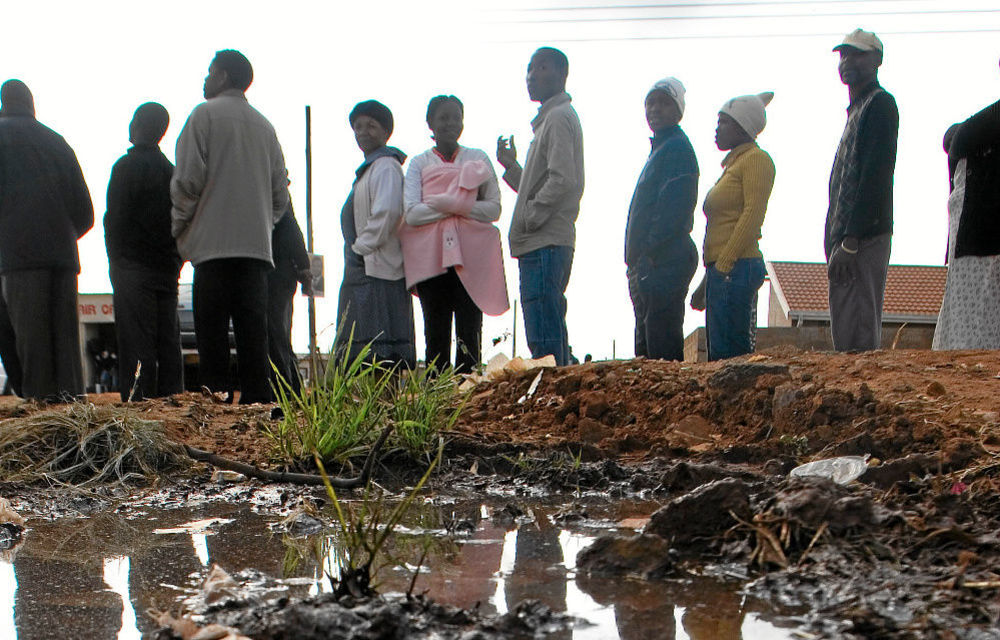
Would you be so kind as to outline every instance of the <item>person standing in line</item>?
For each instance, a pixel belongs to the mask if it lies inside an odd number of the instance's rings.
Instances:
[[[3,293],[14,332],[17,356],[22,368],[22,397],[48,401],[68,400],[83,395],[84,388],[77,316],[77,282],[80,266],[77,242],[94,224],[94,211],[88,188],[74,152],[62,137],[36,120],[32,93],[20,80],[8,80],[0,88],[0,254]]]
[[[646,121],[654,135],[650,140],[652,148],[638,181],[630,204],[626,228],[625,257],[629,290],[635,313],[635,356],[683,361],[683,327],[685,299],[691,280],[697,268],[697,250],[690,236],[693,225],[693,213],[697,203],[699,171],[696,155],[688,138],[679,124],[684,112],[685,88],[677,78],[669,77],[656,82],[645,97]]]
[[[978,349],[1000,349],[1000,215],[1000,123],[1000,102],[995,102],[960,124],[953,125],[945,135],[944,146],[949,156],[951,191],[948,202],[949,222],[948,271],[944,297],[935,330],[932,346],[934,350]]]
[[[287,210],[274,228],[272,241],[274,268],[268,275],[267,299],[268,303],[268,348],[272,366],[271,373],[272,383],[277,390],[279,374],[294,394],[301,392],[301,380],[298,368],[298,361],[291,342],[291,332],[296,288],[301,284],[303,295],[312,295],[312,279],[309,256],[290,201]]]
[[[118,377],[121,400],[161,397],[183,392],[183,373],[178,314],[178,280],[182,263],[171,230],[171,212],[170,183],[174,167],[160,150],[159,144],[169,125],[169,114],[161,104],[150,102],[137,107],[129,127],[129,139],[133,146],[112,167],[107,196],[107,211],[104,218],[105,239],[113,291],[118,350]],[[137,363],[141,363],[138,386],[134,381]]]
[[[245,92],[254,78],[251,64],[241,52],[223,49],[211,62],[203,91],[206,101],[194,109],[177,139],[176,167],[171,184],[172,208],[172,231],[182,257],[194,265],[193,301],[200,383],[214,392],[226,392],[232,400],[228,330],[231,319],[236,339],[241,404],[271,402],[267,333],[267,274],[272,268],[272,231],[288,207],[287,175],[282,151],[272,124],[247,102]]]
[[[454,317],[456,341],[455,372],[472,373],[481,362],[482,314],[501,315],[509,309],[499,231],[493,224],[500,216],[501,207],[498,183],[489,158],[484,151],[461,146],[458,142],[464,128],[464,106],[457,97],[441,95],[431,98],[425,117],[436,146],[410,160],[404,183],[405,224],[400,231],[408,289],[417,291],[424,319],[427,364],[443,370],[451,365],[452,318]]]
[[[568,60],[564,53],[554,48],[542,47],[533,54],[528,66],[526,84],[530,100],[541,104],[531,124],[534,134],[523,169],[518,162],[513,137],[498,139],[496,156],[505,171],[503,179],[517,194],[509,235],[511,255],[518,259],[521,301],[527,342],[534,359],[552,354],[559,366],[570,364],[570,352],[566,322],[567,304],[565,293],[571,273],[576,235],[575,227],[584,188],[583,134],[578,116],[565,89],[568,75]]]
[[[893,185],[899,118],[895,99],[879,85],[877,75],[883,60],[883,44],[875,34],[858,29],[846,36],[843,42],[833,49],[840,53],[839,72],[841,81],[848,86],[850,102],[847,112],[847,121],[832,167],[829,185],[829,207],[826,220],[824,245],[828,268],[831,329],[834,347],[838,351],[876,350],[881,346],[881,317],[893,225]]]
[[[336,347],[338,357],[354,360],[365,346],[370,344],[370,359],[391,366],[415,367],[416,361],[412,297],[406,289],[402,250],[398,234],[403,212],[403,174],[401,166],[407,157],[402,151],[386,144],[393,131],[395,121],[389,108],[374,99],[356,104],[348,116],[358,146],[364,155],[364,161],[356,171],[356,178],[342,210],[341,223],[344,240],[344,273],[339,295]]]
[[[766,109],[774,94],[766,92],[756,95],[741,96],[727,101],[720,110],[716,132],[716,144],[720,151],[729,151],[723,161],[724,173],[705,196],[704,209],[707,221],[704,243],[706,328],[709,360],[730,358],[752,352],[758,291],[764,280],[765,268],[758,242],[775,176],[775,167],[771,158],[755,141],[766,125]]]

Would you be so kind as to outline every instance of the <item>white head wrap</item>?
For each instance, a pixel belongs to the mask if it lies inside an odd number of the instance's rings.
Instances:
[[[739,96],[726,102],[720,110],[720,113],[725,113],[735,120],[751,138],[756,138],[766,126],[765,106],[769,104],[774,96],[773,92],[765,92],[755,95]]]
[[[673,77],[666,77],[656,82],[647,93],[647,96],[654,91],[658,90],[666,92],[676,103],[682,116],[685,108],[685,88],[681,81]]]

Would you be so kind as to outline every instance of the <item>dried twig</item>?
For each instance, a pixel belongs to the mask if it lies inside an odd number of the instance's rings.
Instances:
[[[296,484],[312,485],[321,486],[325,484],[323,475],[272,471],[264,470],[252,465],[225,458],[184,444],[185,452],[193,459],[211,464],[216,467],[240,473],[247,476],[271,482],[286,482]],[[360,475],[353,478],[330,478],[329,483],[335,488],[345,489],[361,487],[367,484],[377,454],[384,445],[392,429],[392,425],[388,425],[382,432],[366,458],[365,462]]]

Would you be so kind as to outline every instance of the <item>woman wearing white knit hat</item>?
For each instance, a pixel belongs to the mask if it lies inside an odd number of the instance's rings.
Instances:
[[[729,152],[723,161],[723,175],[706,195],[704,206],[707,224],[702,257],[706,266],[705,285],[705,302],[709,360],[729,358],[753,351],[757,295],[765,275],[765,269],[758,242],[775,175],[775,167],[769,155],[754,142],[766,125],[766,106],[774,96],[772,92],[737,97],[726,102],[720,110],[715,142],[720,150]]]

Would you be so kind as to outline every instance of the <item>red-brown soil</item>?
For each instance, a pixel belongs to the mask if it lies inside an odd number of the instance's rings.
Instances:
[[[909,454],[973,450],[986,457],[1000,448],[1000,352],[883,351],[860,354],[806,352],[783,348],[721,363],[689,364],[639,360],[592,363],[571,367],[520,372],[476,388],[455,430],[483,442],[516,442],[556,449],[580,443],[591,444],[604,454],[628,461],[663,455],[674,457],[708,455],[728,451],[751,460],[779,453],[807,457],[868,453],[886,459]],[[519,402],[541,370],[542,378],[534,394]]]
[[[586,456],[615,457],[627,463],[664,455],[673,458],[730,455],[738,462],[762,462],[772,455],[792,455],[804,461],[814,457],[869,453],[886,461],[913,453],[966,452],[963,458],[989,458],[1000,449],[1000,352],[883,351],[860,354],[838,354],[781,348],[721,363],[691,364],[643,360],[611,361],[506,374],[499,380],[481,383],[472,392],[453,435],[481,444],[512,443],[547,450],[584,449]],[[132,405],[143,417],[163,421],[172,440],[265,468],[274,464],[272,443],[261,433],[269,421],[269,406],[219,405],[201,394],[188,393]],[[0,416],[22,415],[39,407],[10,397],[0,400]],[[91,403],[116,403],[118,394],[89,395]],[[540,371],[542,377],[534,394],[519,403]]]

